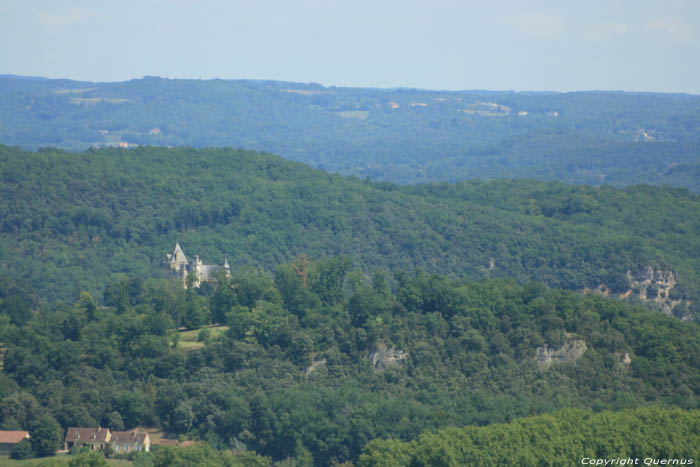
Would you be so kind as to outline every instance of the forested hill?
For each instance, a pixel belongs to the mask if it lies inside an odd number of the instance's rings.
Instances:
[[[391,440],[376,440],[367,447],[358,464],[362,467],[397,466],[474,465],[487,466],[510,465],[554,465],[595,464],[599,460],[614,465],[691,465],[696,462],[700,453],[698,442],[698,426],[700,422],[700,410],[685,412],[653,407],[614,412],[593,413],[581,410],[566,410],[546,415],[521,419],[513,423],[483,427],[449,428],[436,433],[426,433],[409,444]]]
[[[416,182],[513,177],[622,186],[637,183],[661,184],[700,190],[700,96],[609,92],[535,93],[344,88],[274,81],[172,80],[151,77],[119,83],[97,83],[0,76],[0,143],[32,149],[48,146],[77,150],[108,145],[227,146],[266,151],[333,172],[398,182]]]
[[[530,181],[469,182],[407,186],[371,182],[326,173],[271,155],[228,149],[157,148],[105,149],[74,153],[51,149],[29,152],[0,145],[0,272],[34,288],[42,299],[69,298],[86,289],[100,297],[105,285],[121,274],[138,277],[162,277],[165,256],[178,241],[189,256],[197,254],[207,263],[221,264],[226,256],[233,267],[251,265],[271,268],[305,253],[315,258],[344,255],[366,273],[381,268],[392,272],[420,267],[427,271],[476,278],[512,276],[522,283],[532,280],[575,290],[606,285],[605,293],[655,296],[659,306],[673,302],[678,316],[697,315],[700,268],[700,197],[685,190],[639,186],[621,190],[608,187],[585,187]],[[649,272],[671,284],[644,282]]]

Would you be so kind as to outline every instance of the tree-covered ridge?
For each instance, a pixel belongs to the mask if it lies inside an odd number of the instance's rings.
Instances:
[[[509,424],[501,424],[482,427],[448,428],[435,433],[427,433],[408,443],[392,440],[375,440],[367,446],[358,464],[362,467],[379,466],[454,466],[473,465],[486,466],[517,465],[521,466],[595,464],[599,460],[616,461],[614,465],[695,465],[700,457],[700,410],[687,411],[652,407],[625,410],[614,413],[609,412],[593,413],[589,410],[564,410],[550,414],[516,420]]]
[[[91,83],[62,80],[29,80],[18,77],[0,77],[0,143],[32,149],[48,146],[82,150],[92,146],[128,144],[176,146],[231,146],[266,151],[334,172],[399,182],[419,182],[512,177],[594,184],[607,183],[620,186],[636,183],[665,184],[700,191],[698,148],[700,129],[700,97],[684,95],[596,92],[568,93],[528,93],[473,91],[427,91],[407,89],[375,89],[324,87],[319,85],[268,81],[178,80],[147,78],[119,83]]]
[[[522,286],[511,280],[468,281],[423,272],[364,275],[341,258],[306,263],[303,259],[276,267],[274,274],[249,269],[234,270],[230,279],[220,275],[218,286],[186,290],[167,280],[123,280],[107,286],[102,308],[86,292],[73,302],[54,305],[20,319],[2,306],[0,341],[6,346],[0,383],[0,426],[6,429],[24,429],[39,417],[51,417],[63,426],[105,426],[118,429],[157,425],[170,434],[203,439],[216,448],[249,449],[278,461],[290,458],[326,465],[358,458],[365,445],[374,438],[415,439],[423,432],[451,426],[484,425],[571,407],[620,410],[652,403],[689,409],[700,408],[700,326],[601,296],[587,296],[534,283]],[[226,332],[200,331],[201,348],[187,351],[179,344],[178,326],[194,328],[213,322],[227,324]],[[573,344],[584,350],[543,366],[540,355],[548,349],[559,353]],[[30,302],[25,288],[7,287],[2,302],[14,296]]]
[[[347,254],[355,266],[367,271],[423,268],[429,271],[473,277],[513,277],[520,281],[539,280],[553,286],[579,290],[606,284],[617,294],[626,290],[626,273],[650,267],[673,271],[677,277],[672,299],[690,301],[690,312],[697,303],[700,239],[692,233],[700,231],[700,203],[697,196],[683,190],[636,187],[620,190],[607,187],[591,188],[527,181],[469,182],[406,187],[383,183],[376,184],[325,173],[269,155],[229,149],[155,148],[89,150],[78,154],[49,149],[35,152],[0,146],[0,271],[32,286],[43,299],[66,298],[83,289],[99,296],[107,283],[121,273],[141,277],[162,277],[164,256],[178,241],[189,255],[198,254],[207,262],[222,263],[227,256],[232,265],[256,265],[270,269],[305,252],[315,258]]]

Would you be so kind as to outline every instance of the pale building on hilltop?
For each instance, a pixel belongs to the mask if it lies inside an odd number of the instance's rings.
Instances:
[[[222,269],[226,277],[230,277],[230,267],[226,258],[222,266],[217,265],[203,264],[198,255],[195,255],[193,263],[189,261],[178,243],[177,242],[175,248],[172,254],[167,254],[166,259],[169,271],[171,275],[181,280],[184,288],[187,288],[187,278],[190,273],[194,273],[194,287],[199,287],[202,282],[216,282],[215,274]]]

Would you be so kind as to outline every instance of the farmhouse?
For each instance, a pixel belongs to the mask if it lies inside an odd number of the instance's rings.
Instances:
[[[65,441],[65,449],[69,450],[74,446],[78,448],[85,446],[89,447],[92,450],[104,449],[107,444],[109,444],[111,437],[111,433],[109,429],[100,427],[96,428],[84,428],[70,427],[67,431]]]
[[[8,431],[0,430],[0,456],[9,456],[14,448],[18,444],[24,439],[28,439],[31,437],[27,431]]]
[[[151,442],[149,434],[145,432],[136,430],[126,431],[121,432],[117,430],[113,432],[106,428],[82,428],[72,427],[67,430],[65,441],[65,449],[69,450],[74,447],[80,448],[86,446],[93,450],[99,450],[104,449],[109,445],[116,453],[129,453],[139,450],[146,451],[150,451]]]
[[[111,434],[111,446],[115,453],[128,453],[141,450],[149,452],[151,443],[149,434],[145,432],[141,432],[136,430],[121,432],[116,431]]]

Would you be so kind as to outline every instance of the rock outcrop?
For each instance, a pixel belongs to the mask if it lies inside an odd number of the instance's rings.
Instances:
[[[624,292],[615,295],[622,299],[626,299],[634,297],[649,305],[653,308],[657,308],[666,314],[672,314],[674,308],[684,300],[674,300],[670,298],[671,291],[675,286],[677,279],[675,272],[670,270],[656,269],[651,266],[648,266],[640,271],[634,272],[628,270],[626,274],[630,289]],[[594,289],[584,288],[584,294],[591,293],[597,293],[607,296],[611,296],[611,290],[606,284],[601,284]]]
[[[305,375],[308,376],[319,368],[325,366],[327,361],[326,358],[322,358],[324,359],[317,360],[313,360],[309,366],[305,369]]]
[[[567,341],[563,346],[556,350],[555,350],[546,345],[537,348],[535,357],[537,363],[540,368],[547,369],[553,364],[568,362],[577,360],[583,356],[587,349],[585,341],[578,339]]]
[[[379,369],[383,369],[389,366],[392,366],[400,364],[402,360],[407,359],[409,355],[401,350],[396,349],[393,347],[388,347],[384,344],[378,344],[377,350],[371,352],[368,356],[375,368]]]

